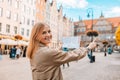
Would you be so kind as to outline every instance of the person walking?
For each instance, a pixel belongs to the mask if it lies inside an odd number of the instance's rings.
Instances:
[[[23,57],[26,57],[26,54],[27,46],[25,46],[23,52]]]
[[[21,51],[20,46],[17,46],[16,55],[16,57],[18,60],[21,54]]]
[[[0,60],[2,60],[2,49],[0,45]]]
[[[51,48],[49,46],[50,42],[51,44],[52,34],[50,28],[50,26],[44,23],[39,23],[41,22],[37,23],[33,26],[30,38],[29,44],[27,50],[27,56],[30,60],[31,67],[33,80],[63,80],[63,78],[60,66],[65,63],[73,61],[79,60],[86,56],[88,50],[96,47],[96,43],[94,42],[90,43],[88,47],[87,48],[85,47],[81,47],[78,49],[76,49],[72,51],[64,52],[60,50]]]
[[[112,54],[112,50],[111,46],[108,46],[108,51],[107,49],[108,53],[108,54]]]
[[[16,53],[16,46],[14,46],[10,49],[10,53],[9,54],[11,59],[15,59]]]

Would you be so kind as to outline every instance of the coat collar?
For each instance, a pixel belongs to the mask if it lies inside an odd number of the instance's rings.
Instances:
[[[41,47],[45,47],[46,45],[42,43],[39,43],[40,48]]]

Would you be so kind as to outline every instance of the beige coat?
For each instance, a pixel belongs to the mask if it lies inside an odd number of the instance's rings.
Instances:
[[[60,51],[53,49],[52,49],[41,44],[40,45],[40,46],[38,50],[33,56],[34,57],[30,60],[31,64],[33,79],[34,80],[63,80],[62,74],[61,72],[60,65],[61,65],[67,62],[74,61],[78,60],[82,58],[86,55],[87,50],[84,48],[77,49],[73,51],[65,52]]]

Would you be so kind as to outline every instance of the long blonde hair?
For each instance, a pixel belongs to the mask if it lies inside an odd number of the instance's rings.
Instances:
[[[32,57],[35,52],[38,48],[40,41],[36,38],[42,34],[41,32],[44,28],[46,25],[45,23],[39,23],[41,22],[37,23],[33,26],[31,34],[29,43],[26,54],[28,55],[26,56],[30,59],[32,59]],[[48,26],[48,25],[47,24],[47,26]],[[40,33],[41,33],[41,34],[40,35]]]

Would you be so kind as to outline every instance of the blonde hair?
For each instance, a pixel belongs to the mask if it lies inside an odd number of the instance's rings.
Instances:
[[[41,22],[37,23],[33,26],[31,34],[29,43],[26,54],[28,55],[26,56],[30,59],[32,59],[32,57],[36,50],[38,49],[40,41],[38,40],[38,36],[41,36],[42,32],[41,32],[44,28],[45,26],[49,26],[44,23],[39,23]],[[40,35],[40,33],[41,33],[41,34]]]

